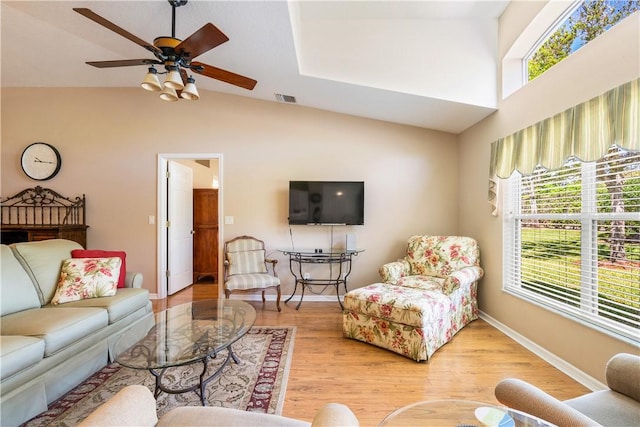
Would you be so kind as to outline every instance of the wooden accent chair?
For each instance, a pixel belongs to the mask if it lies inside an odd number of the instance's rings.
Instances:
[[[265,303],[265,290],[269,288],[275,288],[277,292],[276,308],[281,311],[280,302],[281,296],[280,281],[275,270],[277,260],[265,258],[265,242],[251,236],[244,235],[225,242],[224,247],[225,258],[224,263],[224,287],[225,295],[228,299],[233,291],[250,292],[261,291],[263,304]],[[268,270],[267,263],[271,264],[271,275]]]

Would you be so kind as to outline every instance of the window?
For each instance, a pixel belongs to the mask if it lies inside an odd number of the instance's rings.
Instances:
[[[584,0],[575,2],[558,20],[533,48],[531,53],[525,57],[528,80],[532,80],[601,34],[607,31],[623,19],[640,9],[640,0]]]
[[[549,171],[538,168],[528,177],[515,172],[508,181],[508,189],[504,201],[504,287],[506,291],[619,337],[636,342],[640,341],[640,152],[631,152],[612,147],[603,158],[596,162],[569,161],[560,170]]]

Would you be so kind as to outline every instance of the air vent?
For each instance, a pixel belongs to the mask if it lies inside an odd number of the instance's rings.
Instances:
[[[275,94],[275,96],[278,102],[289,103],[296,103],[296,100],[294,96],[287,95],[281,94]]]

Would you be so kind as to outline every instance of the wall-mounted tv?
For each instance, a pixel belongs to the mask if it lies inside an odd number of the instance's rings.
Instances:
[[[364,182],[354,181],[289,181],[289,224],[321,225],[364,225]]]

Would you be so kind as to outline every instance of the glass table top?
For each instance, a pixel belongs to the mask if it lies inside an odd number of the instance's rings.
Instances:
[[[191,363],[214,355],[227,348],[247,333],[256,321],[256,312],[252,306],[240,300],[220,299],[207,300],[190,302],[173,307],[156,314],[155,323],[143,339],[133,343],[126,331],[117,341],[114,350],[117,362],[124,366],[137,369],[159,369]]]
[[[509,427],[518,427],[523,426],[534,427],[550,427],[554,425],[531,415],[508,408],[481,402],[462,400],[430,400],[408,405],[393,412],[383,419],[378,427],[395,427],[400,426],[413,427],[422,425],[449,426],[453,427],[464,426]]]
[[[295,248],[280,248],[277,250],[286,255],[292,254],[292,255],[315,256],[321,257],[324,256],[338,256],[342,254],[348,254],[357,255],[365,250],[360,248],[356,249],[339,249],[335,248],[331,249],[322,248],[324,249],[302,248],[299,249]]]

